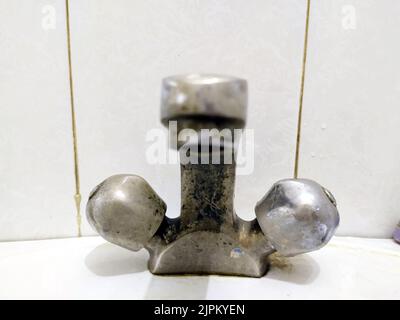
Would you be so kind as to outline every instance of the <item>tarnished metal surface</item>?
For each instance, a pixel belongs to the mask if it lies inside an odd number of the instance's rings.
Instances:
[[[249,222],[241,220],[235,213],[233,207],[233,201],[235,170],[235,164],[226,165],[204,164],[181,165],[181,193],[182,201],[180,218],[173,220],[167,219],[164,224],[146,247],[149,251],[151,256],[149,266],[151,271],[158,274],[171,273],[194,273],[243,275],[259,277],[266,272],[268,265],[267,255],[273,251],[267,240],[263,235],[256,220]]]
[[[242,123],[242,128],[245,122],[247,111],[247,83],[245,80],[228,76],[215,75],[211,74],[188,74],[168,77],[163,79],[162,85],[161,106],[161,121],[165,124],[171,120],[188,117],[190,118],[207,117],[211,123],[213,122],[211,118],[218,119],[222,118],[235,120]]]
[[[257,204],[255,209],[257,218],[261,228],[276,250],[281,254],[287,256],[292,256],[318,249],[325,245],[331,238],[339,223],[339,216],[336,206],[336,202],[331,193],[313,181],[305,179],[287,179],[276,182],[271,189]]]
[[[268,255],[276,251],[286,255],[293,255],[317,249],[329,241],[339,221],[336,203],[331,193],[311,180],[290,179],[277,182],[256,207],[257,218],[251,221],[244,221],[237,216],[233,208],[235,173],[235,141],[205,139],[200,134],[203,129],[233,130],[243,128],[246,120],[247,102],[247,84],[245,80],[224,76],[191,74],[163,79],[161,120],[167,127],[169,121],[177,121],[176,131],[170,133],[175,138],[186,129],[192,130],[190,141],[177,143],[181,159],[181,212],[178,218],[172,219],[165,216],[166,206],[145,180],[134,175],[120,175],[111,177],[96,187],[90,196],[87,208],[88,219],[92,225],[105,239],[134,251],[144,247],[150,252],[149,269],[156,274],[217,274],[262,277],[268,269]],[[225,155],[231,153],[231,161],[226,161]]]
[[[157,231],[165,216],[166,206],[164,202],[143,178],[135,175],[121,175],[123,174],[110,177],[101,183],[91,192],[87,206],[87,217],[89,222],[104,238],[113,243],[134,251],[140,250],[151,238]]]

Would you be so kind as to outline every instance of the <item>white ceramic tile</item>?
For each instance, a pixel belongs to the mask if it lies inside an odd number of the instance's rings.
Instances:
[[[250,96],[248,128],[255,129],[256,154],[254,174],[238,177],[236,203],[238,214],[246,218],[254,217],[253,206],[275,180],[291,176],[293,170],[296,116],[306,1],[235,1],[188,0],[152,1],[71,0],[72,43],[83,201],[83,210],[89,190],[104,178],[114,173],[131,172],[144,176],[168,203],[170,216],[177,216],[179,206],[179,168],[175,165],[154,166],[147,164],[144,153],[149,143],[145,141],[146,131],[158,126],[160,78],[172,74],[190,72],[217,72],[235,75],[249,80]],[[398,33],[400,5],[396,0],[371,1],[341,0],[312,1],[300,166],[300,176],[316,179],[330,189],[337,198],[342,218],[339,235],[389,236],[400,215],[398,195],[400,180],[397,176],[400,155],[397,135],[400,112],[397,106],[400,94]],[[72,150],[68,89],[64,1],[14,1],[0,0],[0,156],[0,240],[32,239],[52,237],[72,236],[76,234]],[[52,23],[45,19],[53,9],[56,15],[55,29],[44,29],[42,24]],[[93,233],[85,223],[84,234]]]
[[[400,19],[400,2],[395,0],[372,1],[358,0],[326,0],[324,1],[312,1],[308,63],[305,90],[303,127],[300,168],[300,176],[317,179],[333,192],[337,200],[342,219],[338,234],[346,235],[389,237],[400,216],[400,142],[399,138],[400,118],[400,80],[399,67],[400,45],[399,41]]]
[[[0,240],[12,240],[72,236],[76,234],[75,213],[73,198],[74,191],[73,180],[73,160],[69,110],[64,1],[42,1],[32,0],[16,1],[0,0],[0,7],[0,178]],[[50,11],[55,13],[55,29],[46,29],[41,26],[49,26],[48,15]]]
[[[104,178],[116,173],[136,173],[148,180],[165,200],[169,208],[168,215],[177,216],[180,206],[179,169],[177,165],[148,165],[144,153],[149,143],[145,141],[146,131],[159,126],[160,79],[169,75],[191,72],[207,72],[228,74],[245,78],[249,81],[250,101],[247,127],[255,130],[256,151],[254,171],[250,176],[238,176],[236,202],[238,214],[247,218],[255,218],[253,207],[276,180],[293,175],[294,152],[298,94],[305,12],[305,2],[293,0],[277,1],[247,1],[243,0],[215,1],[207,0],[199,1],[175,0],[126,1],[73,0],[71,4],[73,53],[74,59],[82,190],[85,202],[89,191]],[[85,233],[91,233],[90,229],[85,226]]]
[[[132,252],[108,243],[98,237],[83,237],[85,238],[0,243],[0,299],[190,299],[400,299],[400,292],[397,285],[400,280],[400,247],[390,240],[380,239],[334,238],[328,246],[315,252],[288,259],[279,267],[273,266],[267,275],[260,279],[239,277],[201,276],[171,276],[167,277],[155,276],[148,272],[146,265],[148,257],[146,251]]]

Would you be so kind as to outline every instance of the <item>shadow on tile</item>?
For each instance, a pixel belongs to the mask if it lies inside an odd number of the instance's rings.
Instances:
[[[313,282],[319,274],[320,270],[318,263],[311,257],[305,254],[290,258],[279,258],[272,261],[271,268],[265,277],[270,279],[299,284],[309,284]]]
[[[146,293],[144,299],[190,299],[196,300],[205,299],[207,295],[208,286],[209,280],[209,276],[159,276],[153,275],[150,282]]]
[[[88,269],[97,275],[102,276],[114,276],[142,272],[147,270],[147,265],[148,255],[146,251],[142,250],[138,252],[133,252],[109,243],[105,243],[98,246],[87,255],[85,259],[85,263]]]

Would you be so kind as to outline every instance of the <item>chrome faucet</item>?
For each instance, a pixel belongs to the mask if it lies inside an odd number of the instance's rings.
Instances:
[[[330,192],[313,181],[304,179],[288,179],[277,181],[255,207],[256,218],[251,221],[244,221],[236,215],[233,205],[237,146],[238,141],[233,131],[243,129],[246,123],[247,103],[247,81],[227,76],[190,74],[165,78],[162,83],[161,120],[166,127],[172,121],[176,121],[176,131],[168,133],[173,138],[181,137],[176,145],[180,155],[181,177],[181,212],[178,218],[170,218],[165,215],[167,206],[144,179],[135,175],[115,175],[102,182],[91,192],[87,206],[87,216],[90,223],[106,240],[134,251],[145,248],[150,252],[149,269],[153,274],[217,274],[260,277],[268,270],[270,254],[276,251],[285,256],[292,256],[321,248],[329,241],[340,221],[335,200]]]

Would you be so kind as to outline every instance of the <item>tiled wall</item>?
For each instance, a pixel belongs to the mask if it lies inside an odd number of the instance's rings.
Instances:
[[[0,240],[9,240],[45,238],[71,236],[75,234],[74,204],[71,197],[73,193],[73,160],[71,130],[71,116],[69,104],[67,66],[64,1],[54,1],[22,0],[18,1],[2,0],[0,4]],[[49,2],[56,13],[56,22],[55,29],[44,29],[42,23],[47,28],[53,26],[42,20],[45,15],[41,11],[47,12]]]
[[[305,84],[303,135],[300,168],[301,175],[316,179],[333,190],[339,203],[342,220],[339,234],[379,237],[390,236],[394,226],[400,219],[400,33],[400,2],[395,0],[374,1],[314,0],[309,40],[308,69]]]
[[[255,166],[252,175],[238,176],[235,201],[238,214],[247,219],[254,218],[253,206],[276,180],[293,176],[306,4],[306,0],[201,0],[70,0],[71,41],[80,175],[83,212],[90,189],[107,176],[117,173],[135,173],[145,177],[167,203],[169,216],[177,216],[180,204],[179,169],[176,165],[149,165],[145,157],[147,131],[159,125],[160,79],[171,74],[191,72],[209,72],[235,75],[248,79],[250,92],[248,128],[255,129]],[[329,188],[336,195],[342,219],[338,234],[388,237],[400,216],[400,198],[396,196],[400,190],[400,150],[396,132],[400,132],[400,109],[396,104],[400,99],[399,57],[400,3],[395,0],[311,0],[309,48],[305,85],[303,125],[298,176],[313,178]],[[64,0],[0,0],[0,240],[9,240],[75,236],[77,232],[74,202],[75,193]],[[82,234],[94,234],[85,220]]]

